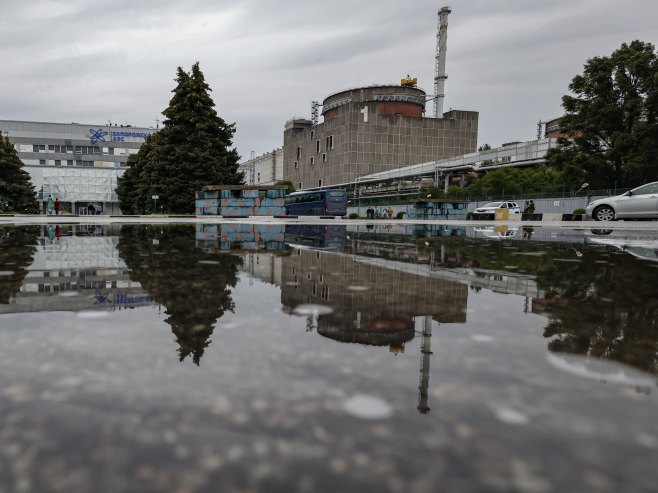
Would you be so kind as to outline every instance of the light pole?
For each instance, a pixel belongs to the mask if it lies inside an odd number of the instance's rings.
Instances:
[[[585,182],[587,183],[583,183],[579,190],[576,193],[576,194],[580,192],[581,190],[586,189],[587,189],[586,194],[586,202],[585,206],[589,205],[589,196],[590,194],[589,183]]]

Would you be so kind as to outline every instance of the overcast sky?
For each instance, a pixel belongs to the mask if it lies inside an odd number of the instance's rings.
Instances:
[[[311,102],[350,87],[399,82],[407,73],[418,78],[420,87],[432,94],[438,9],[447,3],[425,0],[187,0],[183,1],[119,0],[96,2],[85,0],[0,0],[0,119],[99,124],[110,122],[152,127],[170,101],[177,66],[188,69],[198,60],[210,86],[219,116],[238,127],[233,141],[244,159],[281,147],[284,122],[293,116],[310,117]],[[561,96],[566,93],[571,79],[591,56],[608,55],[623,43],[638,39],[658,45],[658,0],[452,0],[449,21],[445,108],[480,111],[479,144],[499,145],[504,142],[535,139],[537,121],[561,115]],[[432,115],[432,103],[427,104],[427,115]]]

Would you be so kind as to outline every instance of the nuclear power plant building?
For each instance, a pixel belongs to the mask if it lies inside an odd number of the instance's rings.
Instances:
[[[332,95],[323,100],[321,114],[324,121],[316,124],[310,119],[292,119],[286,123],[284,133],[283,158],[283,178],[292,181],[297,189],[304,189],[351,183],[360,176],[390,170],[409,165],[433,161],[474,152],[477,146],[478,112],[453,110],[443,113],[441,118],[429,118],[424,116],[427,97],[422,89],[409,85],[378,85],[347,90]]]

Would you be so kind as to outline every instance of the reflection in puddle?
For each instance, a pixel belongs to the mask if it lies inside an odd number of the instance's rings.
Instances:
[[[521,227],[478,229],[440,225],[260,225],[233,224],[22,227],[0,229],[0,372],[0,402],[9,450],[30,450],[30,440],[47,442],[67,471],[80,467],[80,457],[93,457],[101,466],[84,465],[87,476],[102,484],[108,471],[124,478],[138,474],[141,489],[149,489],[146,479],[179,477],[181,468],[200,481],[198,491],[236,490],[235,478],[245,478],[243,490],[346,491],[358,483],[364,491],[435,491],[439,482],[472,491],[513,490],[522,483],[538,490],[588,491],[593,477],[611,491],[650,490],[658,433],[655,422],[658,333],[655,314],[658,309],[651,235]],[[16,458],[34,471],[51,471],[49,454]],[[12,489],[4,481],[7,471],[0,465],[0,489]],[[73,423],[71,409],[85,418]],[[99,451],[96,444],[106,444],[111,454]],[[74,439],[80,450],[73,454],[69,445]],[[521,483],[509,483],[510,470]],[[399,478],[414,478],[413,488]]]

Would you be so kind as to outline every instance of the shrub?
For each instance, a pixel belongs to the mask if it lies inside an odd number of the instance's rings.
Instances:
[[[396,219],[403,219],[405,212],[403,211],[398,211],[396,215]]]
[[[586,209],[584,208],[578,208],[573,211],[574,216],[575,215],[580,214],[584,214],[586,213]]]
[[[350,218],[348,219],[358,219],[359,217],[358,213],[350,213],[348,217]]]

